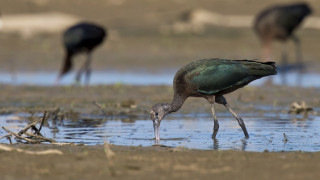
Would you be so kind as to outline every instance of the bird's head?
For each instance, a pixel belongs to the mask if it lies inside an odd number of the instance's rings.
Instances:
[[[150,117],[153,122],[155,136],[156,140],[160,140],[159,133],[159,129],[161,120],[168,114],[170,109],[170,105],[167,103],[159,103],[152,106],[150,113]]]

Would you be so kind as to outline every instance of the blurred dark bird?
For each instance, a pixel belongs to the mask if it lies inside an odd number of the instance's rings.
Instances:
[[[91,56],[92,52],[97,46],[101,44],[107,35],[106,30],[102,27],[98,25],[86,22],[82,22],[71,27],[67,29],[63,35],[63,41],[65,49],[65,57],[62,68],[58,77],[57,82],[61,79],[63,75],[70,71],[72,67],[72,60],[73,56],[77,54],[82,52],[87,53],[87,58],[86,60],[77,73],[76,78],[75,77],[76,82],[80,82],[81,76],[84,71],[86,78],[86,83],[88,85],[91,72]]]
[[[159,103],[154,105],[151,109],[150,116],[153,121],[154,131],[156,140],[160,140],[159,133],[160,121],[167,115],[180,109],[184,102],[189,97],[204,97],[211,105],[211,109],[214,121],[214,125],[212,138],[215,138],[219,128],[218,120],[217,120],[214,107],[214,102],[224,105],[233,115],[237,120],[244,133],[245,137],[248,138],[249,136],[242,118],[237,115],[229,106],[223,95],[234,91],[250,83],[250,82],[268,75],[273,75],[277,74],[274,62],[260,62],[249,60],[235,60],[213,59],[203,59],[191,63],[181,68],[176,74],[173,81],[174,95],[171,103]]]
[[[271,52],[271,43],[273,40],[277,40],[285,42],[290,38],[294,41],[296,48],[296,60],[298,64],[302,62],[302,57],[299,38],[293,34],[294,30],[299,26],[305,17],[309,15],[312,11],[309,6],[305,3],[294,3],[296,4],[284,5],[280,5],[271,7],[264,10],[259,14],[257,16],[254,23],[254,29],[261,41],[263,46],[263,59],[270,60]],[[286,63],[287,57],[286,51],[284,46],[282,57],[282,63]]]

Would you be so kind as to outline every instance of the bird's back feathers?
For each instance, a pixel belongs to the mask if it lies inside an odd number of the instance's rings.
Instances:
[[[81,23],[76,25],[69,28],[64,34],[63,39],[65,46],[67,50],[73,53],[76,53],[81,51],[86,50],[90,51],[91,50],[102,42],[107,34],[106,30],[104,28],[94,24],[90,23]]]
[[[236,89],[244,86],[254,80],[265,76],[277,74],[276,69],[274,62],[260,62],[248,60],[235,60],[213,59],[204,59],[189,64],[179,70],[176,74],[174,81],[174,85],[177,91],[186,91],[186,89],[189,89],[189,93],[196,92],[194,93],[209,94],[214,94],[225,93],[230,92]]]

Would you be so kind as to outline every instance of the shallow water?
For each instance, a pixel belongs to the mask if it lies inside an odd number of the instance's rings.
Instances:
[[[210,149],[225,150],[231,149],[260,152],[265,150],[272,151],[320,151],[320,134],[319,130],[320,124],[320,117],[313,116],[306,120],[294,120],[294,117],[287,115],[265,115],[264,118],[251,116],[243,118],[250,136],[250,139],[245,139],[243,133],[236,120],[230,116],[218,113],[218,117],[220,125],[220,129],[215,142],[211,138],[213,123],[210,114],[206,114],[190,115],[181,117],[177,116],[170,116],[162,121],[160,129],[160,144],[166,146],[177,147],[181,146],[186,148],[210,150]],[[66,142],[83,143],[89,145],[103,144],[106,141],[112,144],[118,145],[137,146],[151,146],[155,144],[154,139],[152,121],[148,120],[137,120],[123,119],[107,120],[100,116],[81,115],[78,121],[67,120],[57,121],[49,120],[49,122],[41,131],[44,136],[55,139],[59,142]],[[1,115],[0,120],[0,126],[4,126],[16,132],[27,125],[26,119],[29,115],[24,114]],[[7,139],[0,139],[0,143],[8,143]],[[0,136],[7,134],[2,130],[0,130]],[[284,141],[284,133],[286,134],[288,141]]]
[[[127,72],[109,71],[104,72],[93,72],[90,79],[90,85],[108,84],[112,84],[119,83],[133,85],[172,85],[173,78],[176,71],[171,71],[158,73],[136,72]],[[280,73],[276,76],[272,76],[260,79],[249,84],[258,86],[271,79],[274,84],[281,85],[293,86],[310,87],[320,87],[320,74],[314,73],[306,73],[300,74],[296,71],[285,73]],[[55,81],[57,77],[57,74],[52,72],[34,72],[32,73],[18,73],[14,74],[4,73],[0,73],[0,83],[4,84],[21,85],[33,85],[50,86],[55,85]],[[60,85],[69,85],[74,83],[75,74],[72,73],[65,76],[62,80]]]

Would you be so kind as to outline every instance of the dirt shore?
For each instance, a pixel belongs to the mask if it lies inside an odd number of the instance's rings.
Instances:
[[[202,151],[177,148],[157,147],[134,147],[112,146],[106,149],[102,146],[63,146],[41,145],[17,145],[13,146],[27,150],[36,151],[52,149],[61,151],[63,155],[31,155],[15,151],[9,152],[0,151],[1,157],[0,171],[3,180],[20,179],[39,179],[43,180],[58,179],[155,179],[241,179],[260,179],[264,180],[275,179],[288,180],[292,179],[311,180],[319,179],[320,175],[319,171],[320,165],[319,161],[320,153],[289,152],[282,152],[278,153],[270,152],[259,153],[234,151]],[[107,155],[110,151],[114,152],[113,156]]]
[[[125,115],[132,116],[137,115],[144,116],[148,119],[148,114],[152,105],[159,102],[171,102],[173,94],[172,86],[133,86],[118,84],[113,85],[93,86],[86,87],[80,86],[58,86],[52,87],[30,86],[22,86],[0,85],[1,90],[0,99],[0,111],[2,114],[23,112],[38,113],[47,110],[52,110],[56,108],[60,108],[61,113],[73,112],[84,114],[102,114],[101,109],[96,106],[93,102],[100,104],[104,111],[110,115]],[[299,101],[305,101],[308,105],[317,109],[320,105],[319,88],[290,87],[284,86],[264,85],[263,87],[247,86],[225,96],[230,105],[242,113],[259,112],[263,113],[267,110],[258,108],[264,106],[269,107],[267,111],[277,113],[287,113],[290,107],[292,102]],[[209,113],[210,106],[206,100],[201,98],[188,98],[178,113],[184,114],[201,113]],[[217,106],[218,111],[226,111],[223,107]]]

